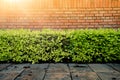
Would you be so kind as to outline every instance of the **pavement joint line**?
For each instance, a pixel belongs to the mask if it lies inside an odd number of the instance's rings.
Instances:
[[[42,80],[46,80],[45,79],[47,72],[48,67],[49,69],[50,64],[50,62],[45,70],[45,73]]]
[[[13,79],[16,80],[23,72],[24,74],[25,69],[23,66],[24,69]],[[30,64],[29,65],[30,67]]]
[[[14,79],[15,80],[25,71],[25,69],[19,73]]]
[[[72,75],[69,64],[67,62],[67,67],[68,67],[71,80],[73,80]]]
[[[106,64],[106,65],[119,72],[120,74],[120,71],[118,70],[112,66],[108,64]]]
[[[99,77],[98,73],[93,70],[89,65],[90,64],[87,64],[90,69],[94,72],[95,72],[99,79],[102,80],[100,76]]]

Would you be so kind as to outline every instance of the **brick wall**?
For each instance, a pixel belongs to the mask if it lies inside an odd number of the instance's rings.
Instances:
[[[4,2],[7,0],[1,0],[0,3],[0,28],[66,28],[98,28],[102,27],[107,28],[105,27],[114,28],[119,28],[120,26],[120,0],[26,0],[26,2],[23,1],[19,2],[19,4],[16,2]]]

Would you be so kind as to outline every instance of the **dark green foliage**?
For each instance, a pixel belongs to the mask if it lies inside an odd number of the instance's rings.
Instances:
[[[43,62],[86,62],[111,62],[120,61],[120,28],[119,30],[107,29],[89,30],[91,29],[87,30],[65,30],[43,30],[39,31],[21,30],[0,30],[0,62],[16,62],[20,63],[25,62],[37,63],[42,61]]]
[[[69,47],[69,51],[72,55],[72,61],[79,62],[110,62],[119,61],[120,59],[120,30],[116,31],[117,30],[107,29],[104,30],[102,29],[98,30],[77,30],[71,33],[69,37],[70,39],[70,45],[67,47]]]

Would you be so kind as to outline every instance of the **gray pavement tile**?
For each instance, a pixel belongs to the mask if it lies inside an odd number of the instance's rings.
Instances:
[[[48,69],[48,65],[50,64],[46,63],[44,64],[31,64],[30,67],[31,70],[40,70],[38,71],[42,70],[41,71]]]
[[[1,71],[2,72],[6,73],[5,72],[7,73],[14,72],[20,73],[24,70],[24,66],[30,65],[28,64],[14,64],[12,65]]]
[[[100,80],[100,79],[95,72],[86,72],[78,73],[80,72],[76,73],[72,73],[72,79],[75,80]]]
[[[120,73],[116,72],[101,72],[97,73],[102,80],[120,80]]]
[[[6,68],[8,66],[12,64],[0,64],[0,71]]]
[[[116,70],[120,72],[120,64],[117,64],[113,63],[115,64],[109,63],[111,64],[107,64]]]
[[[20,74],[16,72],[5,73],[1,73],[0,71],[0,80],[13,80]]]
[[[92,71],[88,65],[86,64],[77,64],[71,63],[73,64],[69,64],[70,70],[72,73],[83,72],[92,72]]]
[[[44,80],[71,80],[70,75],[69,73],[47,73]]]
[[[116,72],[116,70],[115,70],[111,67],[105,64],[87,64],[94,70],[92,71],[99,72]]]
[[[54,78],[55,79],[51,78],[52,79],[48,78],[50,79],[43,79],[46,80],[72,80],[69,78],[60,78],[62,79]]]
[[[34,70],[26,69],[23,73],[18,76],[15,80],[43,80],[43,78],[45,74],[45,72],[42,72],[38,70]]]
[[[48,68],[48,64],[32,64],[28,67],[30,68],[26,68],[21,75],[20,75],[14,80],[43,80],[43,78],[45,74],[45,69]]]
[[[11,65],[4,69],[0,71],[0,76],[1,74],[0,80],[14,80],[20,73],[24,71],[24,66],[28,65],[30,64],[14,64],[12,65]]]
[[[67,65],[67,64],[58,63],[56,64],[50,64],[49,68],[47,69],[47,73],[69,73],[69,69]]]

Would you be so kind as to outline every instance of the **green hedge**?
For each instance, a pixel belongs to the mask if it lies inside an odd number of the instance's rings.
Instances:
[[[92,29],[84,30],[42,30],[38,31],[24,30],[0,30],[0,62],[14,62],[18,63],[27,62],[35,63],[42,62],[80,62],[84,63],[89,62],[113,62],[120,61],[120,29],[116,30],[112,29],[100,29],[96,30]]]

